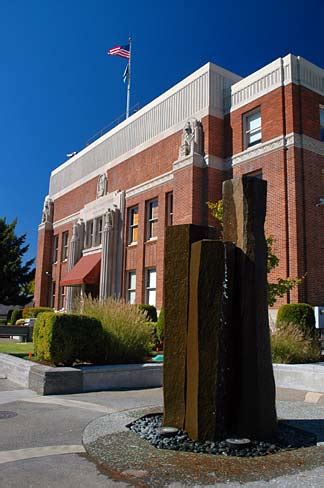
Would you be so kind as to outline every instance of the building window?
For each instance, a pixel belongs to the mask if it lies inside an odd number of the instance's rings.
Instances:
[[[138,206],[135,206],[129,209],[129,221],[128,240],[128,244],[130,244],[137,243],[138,239]]]
[[[136,300],[136,271],[130,271],[128,272],[127,285],[127,302],[131,304],[134,304]]]
[[[152,305],[156,306],[156,270],[155,268],[151,268],[146,270],[146,303]]]
[[[166,208],[167,214],[167,225],[169,226],[173,225],[173,192],[170,192],[166,194],[166,200],[167,210]]]
[[[93,238],[94,228],[94,224],[93,220],[86,222],[86,238],[85,247],[87,248],[91,248],[93,245]]]
[[[55,308],[55,299],[56,289],[56,285],[55,281],[52,281],[51,288],[51,299],[50,304],[51,308]]]
[[[147,203],[147,240],[156,238],[157,236],[158,214],[158,201],[159,200],[155,199],[148,202]]]
[[[262,141],[261,120],[261,113],[260,108],[257,109],[244,115],[243,123],[244,131],[244,147],[245,149],[252,146],[256,145]]]
[[[58,235],[54,235],[53,246],[52,263],[57,263],[58,255],[58,249],[59,237]]]
[[[324,141],[324,107],[320,107],[320,140],[323,141]]]
[[[97,240],[97,245],[100,245],[102,242],[103,224],[103,217],[99,217],[97,220],[96,228],[97,230],[97,237],[96,242]]]
[[[59,292],[59,310],[64,309],[65,307],[65,287],[60,287]]]
[[[62,238],[62,259],[60,260],[64,261],[67,260],[68,256],[68,231],[64,232],[63,231]]]

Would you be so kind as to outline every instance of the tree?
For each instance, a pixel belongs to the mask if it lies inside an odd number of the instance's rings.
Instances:
[[[17,222],[16,218],[11,224],[7,223],[5,218],[0,218],[0,303],[7,305],[24,305],[30,300],[31,296],[29,292],[30,284],[34,277],[35,270],[31,268],[35,259],[28,260],[23,264],[23,257],[28,250],[29,245],[25,245],[26,237],[26,233],[20,236],[16,236],[16,226]]]
[[[285,279],[283,278],[278,278],[276,283],[268,283],[268,303],[271,308],[275,303],[278,298],[283,296],[290,291],[296,286],[302,282],[302,278],[291,278],[289,277]],[[279,259],[274,253],[273,247],[274,245],[274,240],[272,236],[268,236],[266,239],[267,247],[267,272],[268,274],[279,265]],[[215,202],[207,202],[208,207],[210,210],[212,215],[219,223],[222,228],[223,224],[223,205],[222,200]]]

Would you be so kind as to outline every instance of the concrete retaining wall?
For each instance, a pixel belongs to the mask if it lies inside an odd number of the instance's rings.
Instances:
[[[6,376],[9,380],[22,386],[33,390],[42,395],[89,392],[94,391],[151,388],[162,386],[163,378],[163,364],[148,363],[144,364],[122,365],[88,366],[77,368],[55,368],[42,365],[6,354],[0,353],[0,373]],[[316,364],[295,365],[273,364],[276,387],[287,388],[324,393],[324,362]]]
[[[1,374],[5,375],[7,379],[17,384],[26,388],[29,388],[29,376],[30,370],[32,366],[37,366],[37,364],[17,357],[6,354],[0,353],[0,370]]]
[[[135,389],[159,387],[162,386],[163,374],[163,368],[162,364],[147,363],[145,364],[116,365],[92,366],[79,368],[82,370],[83,382],[83,392],[106,390]]]
[[[163,365],[154,363],[123,365],[87,366],[78,368],[58,367],[50,367],[22,359],[6,354],[0,354],[0,373],[5,376],[11,381],[36,392],[41,395],[77,393],[105,390],[120,390],[150,388],[162,386],[163,369]]]
[[[276,387],[318,392],[320,393],[324,393],[324,363],[310,364],[299,364],[295,365],[277,364],[273,364]]]

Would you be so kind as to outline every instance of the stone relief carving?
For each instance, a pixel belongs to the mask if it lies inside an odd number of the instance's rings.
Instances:
[[[192,119],[187,121],[184,127],[182,135],[182,140],[179,153],[180,158],[186,157],[195,153],[204,156],[203,143],[203,129],[202,125],[200,121],[196,119]]]
[[[100,176],[99,174],[97,185],[97,198],[99,198],[105,195],[106,193],[107,179],[105,174],[101,174]]]
[[[49,196],[46,196],[43,207],[42,213],[42,217],[41,222],[44,223],[48,222],[52,223],[53,221],[53,202]]]
[[[105,226],[107,229],[111,229],[112,228],[113,222],[112,212],[110,208],[109,207],[105,215]]]

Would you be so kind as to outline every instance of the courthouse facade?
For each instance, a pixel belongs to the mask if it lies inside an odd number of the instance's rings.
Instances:
[[[159,309],[163,302],[163,268],[165,226],[188,223],[215,225],[205,202],[220,200],[223,180],[240,175],[252,175],[266,179],[268,183],[266,234],[273,236],[280,263],[270,278],[305,276],[302,285],[292,291],[283,301],[300,301],[324,306],[324,70],[301,58],[288,55],[243,78],[213,64],[208,63],[55,169],[51,174],[49,193],[45,200],[41,223],[39,227],[35,298],[36,305],[49,305],[70,310],[73,298],[83,293],[99,297],[122,296],[129,302],[155,304]]]

